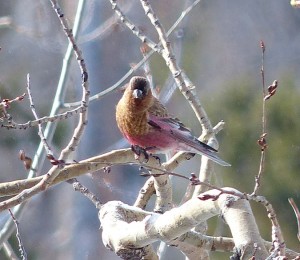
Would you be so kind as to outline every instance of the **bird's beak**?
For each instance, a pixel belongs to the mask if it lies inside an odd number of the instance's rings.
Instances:
[[[133,93],[133,97],[136,99],[141,99],[143,97],[143,93],[142,90],[138,89],[134,89],[132,95]]]

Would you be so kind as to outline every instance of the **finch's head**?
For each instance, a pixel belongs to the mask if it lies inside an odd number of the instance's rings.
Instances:
[[[143,77],[139,77],[135,76],[137,77],[132,77],[129,83],[129,87],[131,92],[132,92],[132,96],[134,99],[141,100],[143,99],[151,92],[148,81]]]
[[[124,98],[127,100],[129,108],[131,112],[136,113],[144,111],[148,109],[153,103],[153,98],[149,83],[146,78],[137,76],[133,77],[132,77],[126,89],[124,94]]]

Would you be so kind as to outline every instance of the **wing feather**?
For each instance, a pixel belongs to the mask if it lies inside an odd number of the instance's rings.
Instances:
[[[161,117],[151,114],[149,114],[148,124],[167,135],[171,137],[179,143],[183,144],[187,147],[190,147],[214,161],[224,166],[231,166],[228,163],[220,159],[216,154],[217,150],[206,144],[200,141],[192,134],[190,129],[188,128],[181,122],[177,118],[167,117]]]

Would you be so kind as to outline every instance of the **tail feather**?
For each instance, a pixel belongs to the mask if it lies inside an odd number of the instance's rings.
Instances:
[[[201,154],[207,157],[213,161],[217,163],[222,166],[230,166],[232,165],[224,161],[217,156],[215,152],[212,152],[208,150],[207,150],[204,152],[201,151]]]

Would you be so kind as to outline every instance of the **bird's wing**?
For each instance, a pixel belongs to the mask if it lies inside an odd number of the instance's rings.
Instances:
[[[149,114],[148,124],[167,135],[173,138],[179,143],[184,144],[179,147],[183,149],[185,147],[189,147],[194,149],[184,149],[188,152],[195,152],[195,150],[221,165],[225,166],[229,166],[229,164],[220,159],[216,154],[217,150],[206,144],[200,141],[194,136],[192,134],[190,130],[182,123],[176,118],[166,117],[162,117],[156,116],[152,114]]]
[[[194,136],[192,135],[191,130],[184,125],[180,120],[176,118],[166,117],[160,117],[152,115],[149,115],[149,118],[148,123],[152,126],[162,131],[176,139],[192,147],[197,150],[199,145],[202,147],[214,152],[217,152],[217,150],[206,144],[200,141]]]

